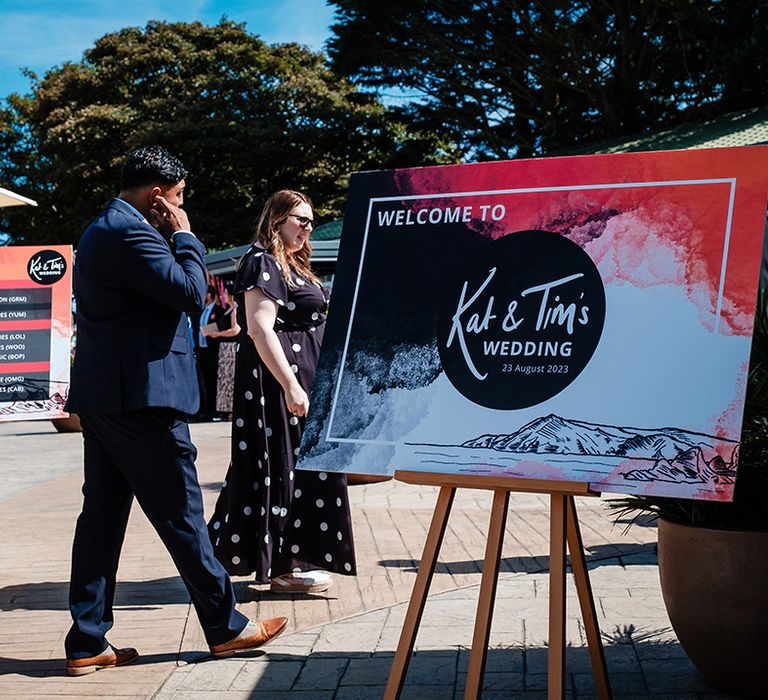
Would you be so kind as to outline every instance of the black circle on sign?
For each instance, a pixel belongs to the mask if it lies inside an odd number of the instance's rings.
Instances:
[[[605,291],[599,272],[590,257],[580,246],[561,235],[547,231],[529,230],[509,234],[489,244],[463,267],[446,288],[438,321],[438,348],[443,369],[453,386],[464,396],[476,404],[497,409],[518,409],[537,405],[560,393],[582,372],[597,348],[605,322]]]
[[[32,255],[28,262],[27,271],[29,278],[34,282],[41,285],[50,285],[55,283],[64,277],[67,269],[67,265],[64,256],[53,250],[46,249],[38,251]]]

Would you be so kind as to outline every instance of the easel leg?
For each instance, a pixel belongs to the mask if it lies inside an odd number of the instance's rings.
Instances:
[[[548,700],[562,700],[565,695],[565,633],[566,587],[565,567],[566,561],[566,495],[552,492],[551,499],[550,538],[549,617],[548,662]]]
[[[400,695],[423,612],[437,559],[446,528],[456,489],[453,487],[443,486],[440,490],[422,555],[416,579],[385,691],[384,700],[397,700]]]
[[[590,656],[597,693],[598,700],[612,700],[612,694],[610,684],[593,596],[584,554],[584,549],[573,496],[568,496],[566,505],[567,511],[567,539],[572,569],[585,628]]]
[[[509,501],[509,491],[495,490],[494,495],[480,589],[473,640],[465,692],[465,700],[475,700],[481,696],[482,685],[489,640],[505,527]]]

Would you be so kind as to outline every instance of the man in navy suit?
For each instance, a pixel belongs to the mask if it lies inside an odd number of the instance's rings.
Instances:
[[[105,638],[113,623],[113,604],[119,556],[134,495],[170,553],[189,592],[213,656],[230,656],[236,651],[256,648],[277,636],[287,625],[287,617],[252,622],[236,610],[232,581],[214,556],[203,514],[203,503],[195,466],[196,450],[190,439],[187,418],[198,410],[199,398],[193,356],[189,340],[187,315],[201,311],[207,287],[203,246],[192,232],[182,207],[186,172],[182,163],[161,147],[146,147],[130,153],[124,165],[121,192],[86,230],[77,248],[75,275],[78,339],[67,410],[80,414],[84,440],[84,498],[74,537],[69,601],[73,624],[65,640],[68,674],[79,675],[133,661],[138,655],[134,648],[114,649]]]

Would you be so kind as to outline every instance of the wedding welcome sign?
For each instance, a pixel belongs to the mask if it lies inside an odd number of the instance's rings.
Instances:
[[[759,273],[768,182],[768,148],[751,147],[525,160],[361,173],[352,176],[328,323],[300,457],[300,469],[390,474],[394,469],[590,482],[596,490],[720,500],[732,499]]]
[[[46,419],[68,416],[63,409],[69,389],[70,366],[72,267],[72,246],[9,246],[0,248],[0,421]]]

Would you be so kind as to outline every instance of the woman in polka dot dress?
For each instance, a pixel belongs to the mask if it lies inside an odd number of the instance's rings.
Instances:
[[[257,240],[239,262],[234,290],[241,333],[236,360],[232,431],[232,460],[209,527],[216,555],[231,575],[247,575],[254,571],[257,583],[271,582],[272,591],[322,591],[330,585],[331,576],[319,569],[344,574],[356,574],[355,557],[345,475],[294,470],[321,345],[327,309],[325,293],[309,266],[310,249],[309,236],[314,225],[311,201],[301,193],[282,189],[269,197],[257,226]]]

